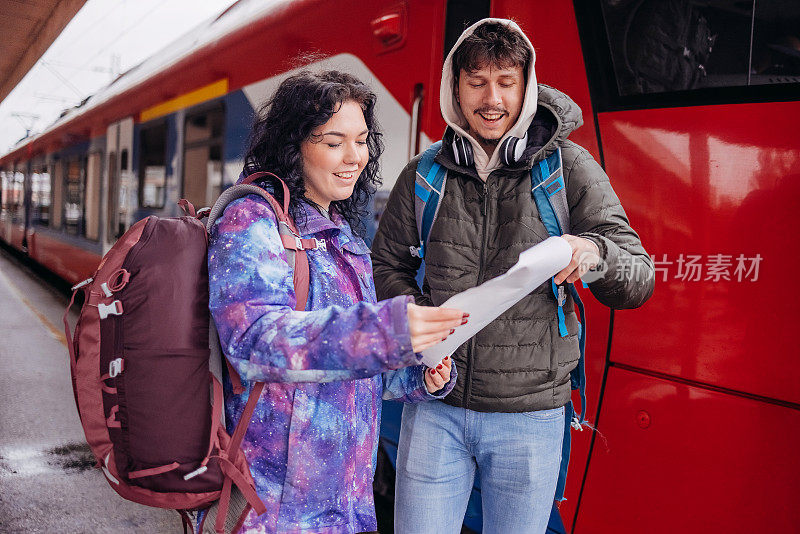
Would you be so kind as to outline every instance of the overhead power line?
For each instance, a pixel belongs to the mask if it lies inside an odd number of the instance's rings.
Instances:
[[[52,72],[63,84],[76,93],[80,100],[84,99],[81,91],[66,78],[59,73],[55,68],[51,66],[49,62],[43,61],[40,63],[46,68]]]

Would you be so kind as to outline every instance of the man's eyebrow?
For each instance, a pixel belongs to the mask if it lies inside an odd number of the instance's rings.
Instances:
[[[347,137],[346,134],[336,131],[328,131],[330,132],[325,132],[320,135],[331,135],[343,138]],[[369,131],[368,129],[365,129],[356,136],[368,135]]]
[[[501,69],[497,71],[500,77],[514,77],[519,74],[516,70],[508,69]],[[483,78],[487,75],[482,74],[478,71],[464,71],[468,77],[479,78]]]

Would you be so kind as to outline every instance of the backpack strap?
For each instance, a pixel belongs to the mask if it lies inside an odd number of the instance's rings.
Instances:
[[[542,187],[551,206],[557,227],[548,228],[549,235],[562,235],[570,231],[570,218],[563,172],[563,168],[560,148],[558,148],[551,155],[539,162],[538,167],[532,168],[532,188]],[[552,222],[543,220],[546,226]],[[535,168],[539,173],[534,173]]]
[[[551,236],[559,236],[570,231],[569,208],[566,196],[561,149],[557,148],[551,155],[539,162],[538,166],[534,166],[531,171],[532,191],[542,222]],[[579,322],[579,335],[580,357],[578,365],[571,375],[572,389],[579,389],[581,397],[581,411],[577,422],[583,423],[585,416],[585,326]],[[565,337],[568,333],[566,329],[563,305],[566,299],[565,290],[569,291],[579,310],[582,322],[585,322],[584,306],[576,289],[573,284],[565,284],[566,290],[561,286],[557,286],[552,279],[551,284],[558,303],[559,330],[561,337]]]
[[[569,231],[569,214],[561,160],[560,148],[531,168],[531,182],[532,192],[541,220],[550,236],[560,236]],[[569,334],[566,327],[563,306],[566,300],[565,287],[556,285],[555,280],[551,278],[551,286],[558,305],[557,310],[560,337],[565,337]]]
[[[433,160],[440,149],[443,142],[437,141],[425,150],[417,166],[415,182],[415,211],[419,240],[419,246],[409,246],[412,255],[424,260],[425,250],[428,242],[429,234],[437,215],[443,197],[446,180],[446,169]]]
[[[586,410],[585,343],[586,335],[584,306],[576,288],[573,284],[556,285],[554,279],[551,279],[551,286],[558,305],[557,311],[560,337],[568,335],[563,308],[566,298],[566,291],[569,291],[579,311],[582,322],[579,322],[579,345],[580,355],[577,366],[570,374],[571,388],[580,390],[581,412],[576,414],[571,400],[565,407],[565,419],[564,438],[562,446],[562,457],[556,489],[555,500],[559,501],[563,499],[571,447],[571,437],[570,428],[582,429]],[[551,155],[541,161],[531,169],[531,181],[532,193],[541,219],[550,236],[561,236],[570,230],[569,207],[566,196],[561,149],[557,148]]]

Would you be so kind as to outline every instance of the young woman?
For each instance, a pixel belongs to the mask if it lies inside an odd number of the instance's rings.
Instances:
[[[226,356],[242,378],[245,393],[234,396],[228,383],[226,412],[229,431],[236,426],[254,382],[267,381],[242,444],[260,495],[268,511],[259,517],[251,510],[242,532],[352,533],[376,530],[372,488],[382,398],[414,402],[444,397],[456,382],[448,360],[434,370],[419,364],[418,352],[446,338],[453,329],[467,319],[458,310],[417,307],[407,295],[376,303],[369,250],[357,232],[369,198],[378,185],[378,159],[383,148],[374,115],[375,96],[367,86],[348,74],[333,71],[320,74],[302,72],[285,80],[259,114],[253,130],[243,176],[266,170],[283,178],[291,195],[290,212],[303,238],[323,240],[326,246],[307,252],[311,279],[306,311],[297,312],[291,269],[286,258],[274,212],[261,197],[251,196],[232,202],[210,232],[209,253],[210,305]]]

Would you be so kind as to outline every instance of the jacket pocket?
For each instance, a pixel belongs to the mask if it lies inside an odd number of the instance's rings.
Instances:
[[[354,272],[359,288],[361,300],[372,302],[376,302],[374,283],[372,277],[371,251],[361,239],[346,242],[342,248],[344,257]]]
[[[324,402],[306,392],[302,385],[295,389],[289,433],[286,477],[284,482],[279,515],[279,530],[312,529],[343,524],[348,521],[346,482],[347,478],[348,440],[348,428],[341,410],[332,403]]]

